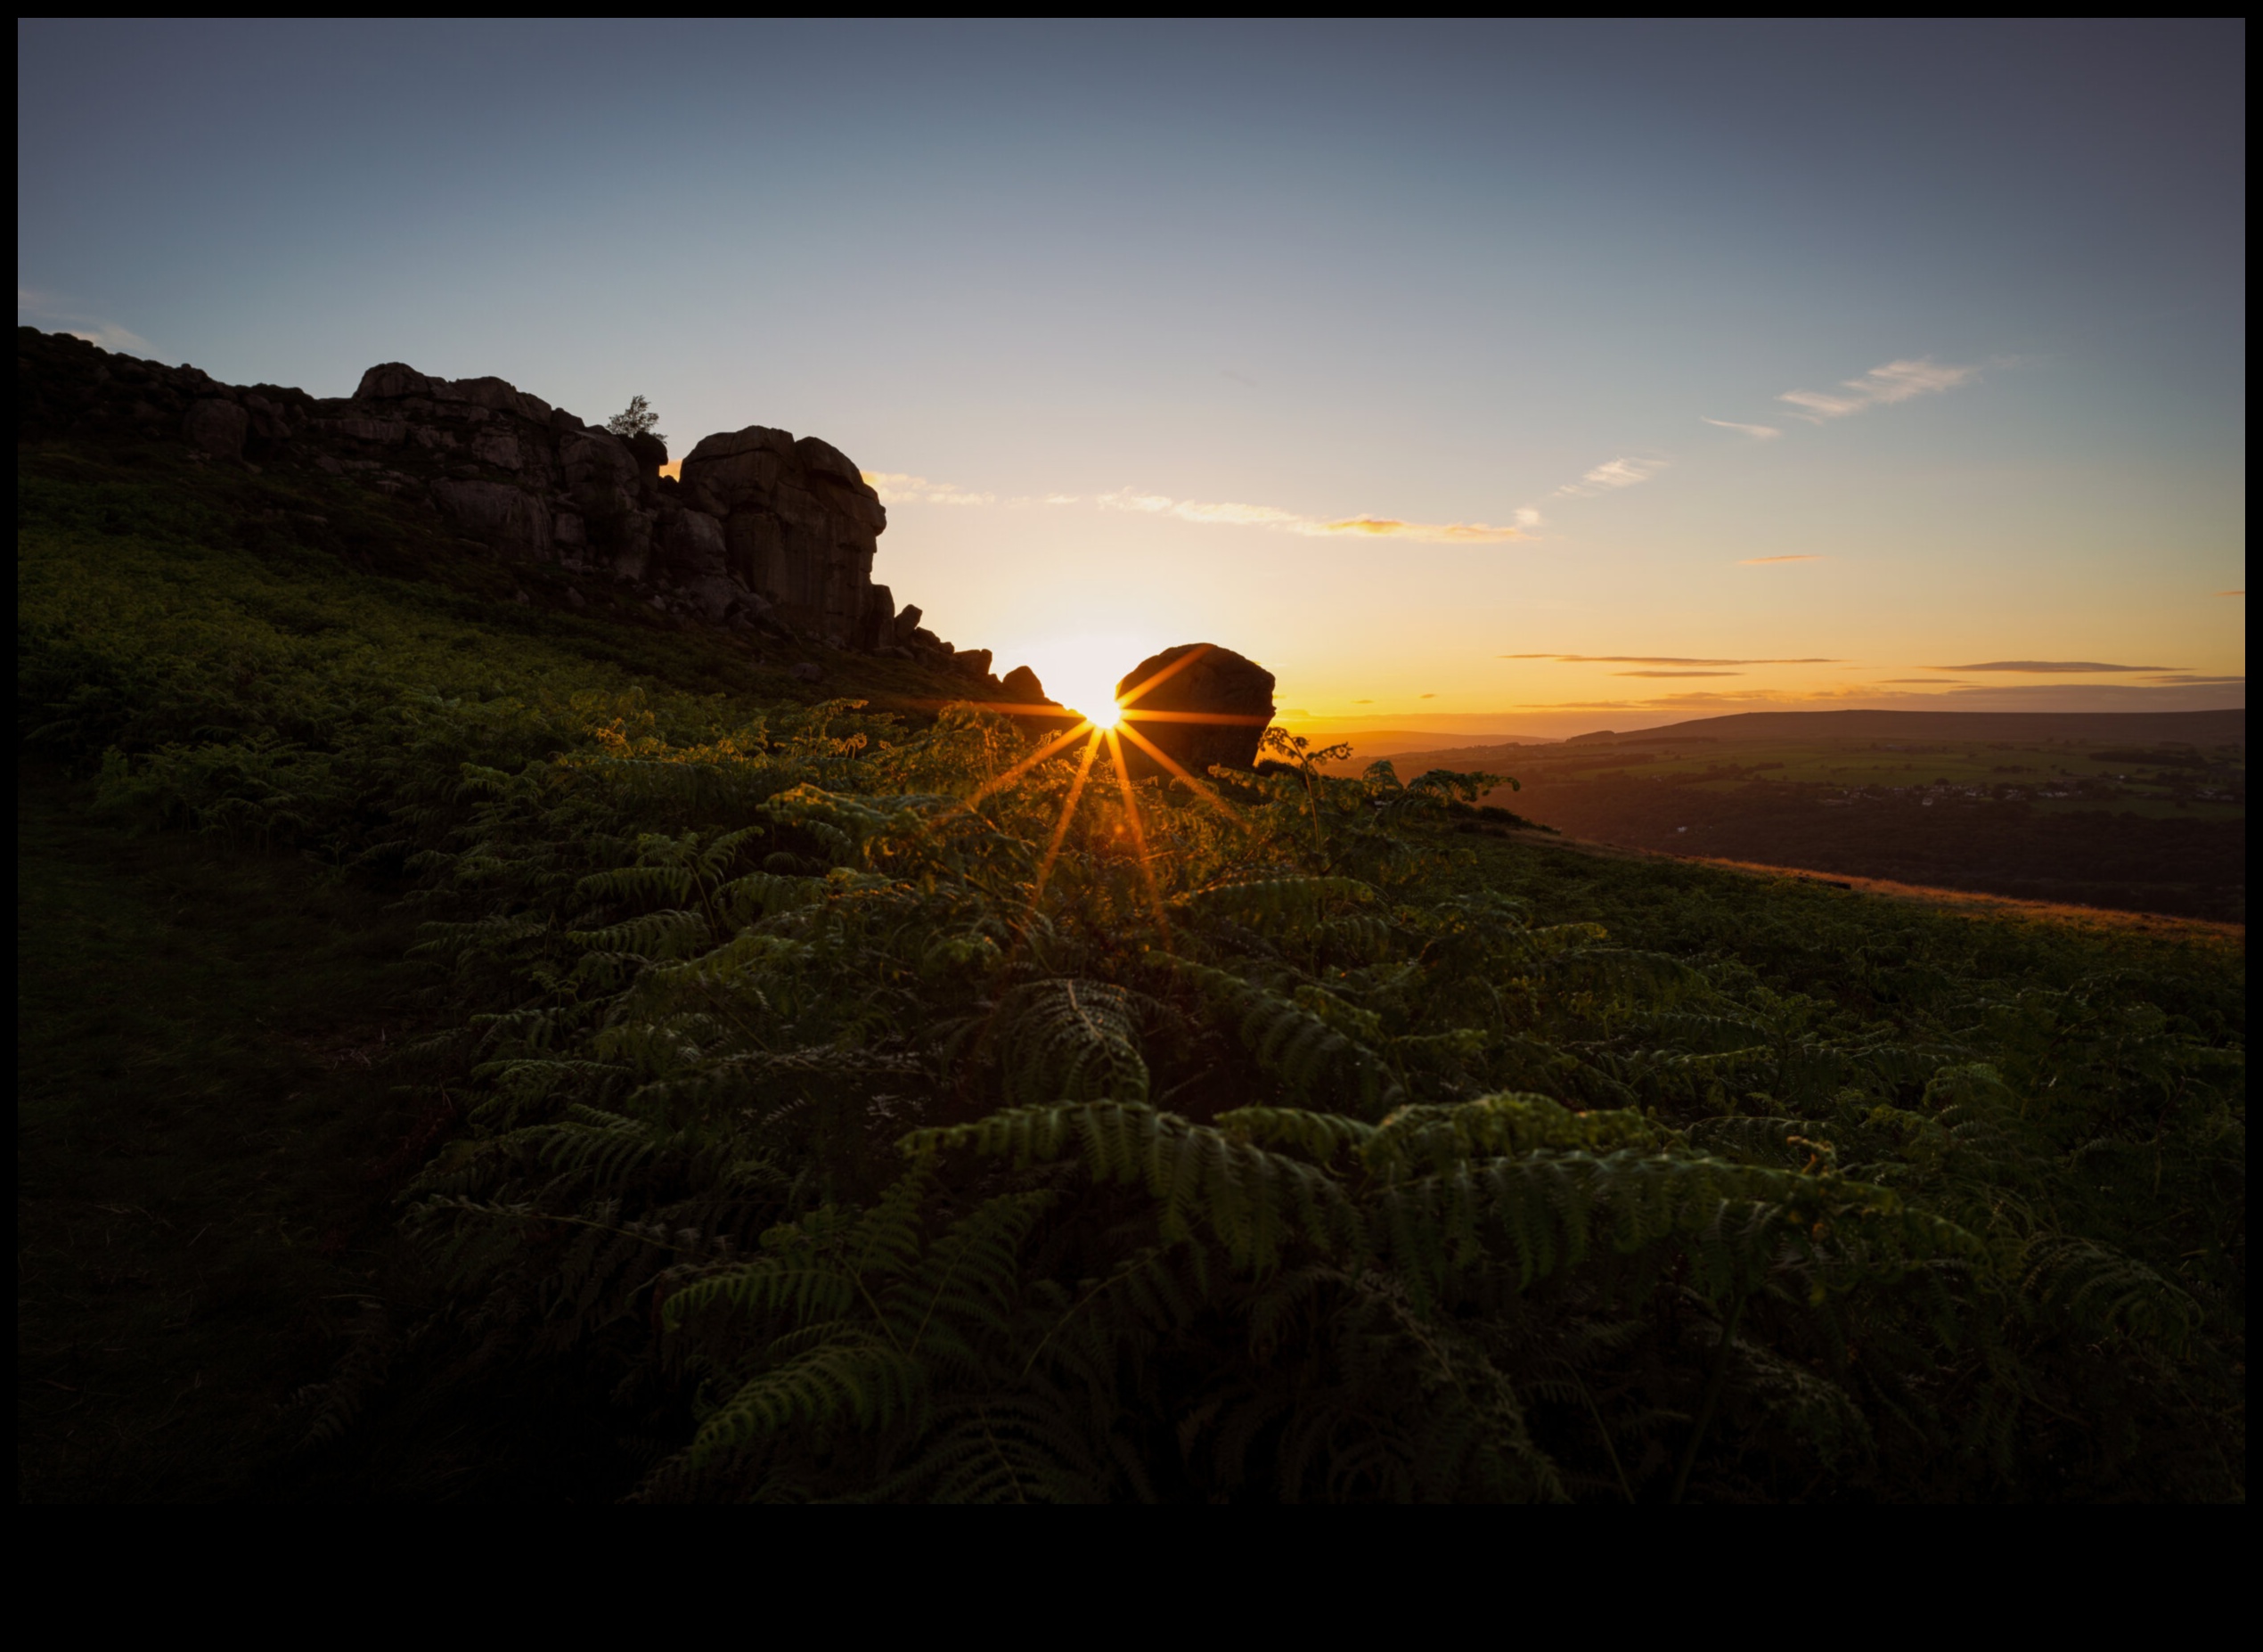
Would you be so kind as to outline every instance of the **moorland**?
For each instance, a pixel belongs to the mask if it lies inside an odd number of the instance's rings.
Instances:
[[[1605,733],[1549,744],[1463,747],[1397,753],[1394,764],[1510,773],[1523,789],[1499,788],[1487,800],[1580,838],[1669,854],[1745,862],[2020,898],[2242,923],[2244,919],[2244,711],[2138,714],[1773,713],[1712,718],[1624,735]]]
[[[1329,773],[1330,756],[1277,732],[1256,770],[1213,769],[1200,789],[1034,756],[1053,725],[988,700],[935,651],[862,652],[672,611],[628,584],[468,536],[417,495],[295,458],[204,459],[155,427],[94,434],[45,426],[19,446],[20,1494],[32,1501],[2237,1501],[2244,1478],[2243,938],[2201,925],[2156,933],[1920,905],[1684,861],[1575,854],[1503,816],[1487,762]],[[1957,780],[1979,755],[1862,753],[1814,785]],[[2091,776],[2091,756],[2012,750],[1997,763]],[[1513,808],[1538,814],[1554,785],[1524,773]],[[1720,768],[1651,741],[1651,762]]]

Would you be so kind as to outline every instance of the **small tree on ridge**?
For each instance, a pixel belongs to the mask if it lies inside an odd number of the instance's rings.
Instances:
[[[608,420],[605,429],[610,433],[625,438],[640,435],[653,434],[665,445],[666,438],[652,431],[658,417],[643,396],[633,396],[627,408]]]

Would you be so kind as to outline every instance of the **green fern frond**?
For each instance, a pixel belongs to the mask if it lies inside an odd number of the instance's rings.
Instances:
[[[1332,904],[1366,904],[1377,900],[1377,891],[1364,881],[1347,877],[1311,875],[1241,880],[1200,888],[1178,897],[1174,904],[1200,912],[1229,914],[1258,926],[1279,920],[1307,925],[1318,920]]]
[[[1307,1007],[1228,972],[1168,953],[1149,953],[1149,961],[1200,990],[1214,1009],[1232,1018],[1240,1040],[1262,1069],[1277,1076],[1296,1097],[1356,1099],[1381,1111],[1399,1100],[1402,1086],[1377,1051],[1341,1031]],[[1308,986],[1306,995],[1319,994],[1320,989]]]
[[[624,954],[644,959],[681,959],[692,956],[708,945],[714,936],[705,915],[694,910],[670,910],[645,913],[598,929],[570,931],[566,938],[595,952]]]
[[[1446,1168],[1474,1158],[1520,1155],[1545,1149],[1577,1149],[1597,1152],[1657,1143],[1658,1131],[1638,1113],[1625,1109],[1576,1112],[1545,1096],[1510,1092],[1483,1097],[1461,1104],[1403,1106],[1388,1116],[1360,1147],[1360,1157],[1370,1170],[1388,1176]]]
[[[1360,1120],[1296,1108],[1247,1107],[1219,1114],[1215,1123],[1221,1130],[1242,1133],[1268,1145],[1293,1147],[1325,1165],[1338,1152],[1347,1148],[1356,1152],[1375,1135],[1379,1126]]]
[[[822,1425],[846,1417],[864,1428],[881,1427],[918,1411],[926,1398],[925,1368],[883,1337],[858,1327],[843,1325],[820,1345],[742,1384],[702,1421],[685,1455],[693,1468],[732,1455],[761,1438],[798,1423]]]
[[[1141,1185],[1160,1202],[1159,1231],[1166,1244],[1193,1236],[1197,1223],[1215,1235],[1235,1264],[1264,1274],[1279,1264],[1282,1245],[1294,1236],[1333,1252],[1358,1243],[1359,1223],[1339,1182],[1319,1166],[1257,1148],[1238,1136],[1142,1106],[1096,1104],[1009,1108],[972,1124],[918,1131],[903,1139],[904,1150],[919,1157],[959,1147],[1024,1164],[1053,1161],[1080,1149],[1087,1172],[1096,1181]]]
[[[1009,992],[998,1005],[996,1037],[1001,1053],[1005,1098],[1009,1105],[1043,1101],[1108,1100],[1143,1102],[1148,1094],[1148,1069],[1140,1047],[1139,1001],[1123,989],[1107,983],[1061,977],[1029,983]]]
[[[2190,1296],[2141,1263],[2096,1241],[2047,1233],[2030,1242],[2021,1260],[2021,1286],[2047,1315],[2062,1320],[2087,1337],[2112,1333],[2157,1345],[2172,1355],[2183,1355],[2205,1316]]]
[[[741,876],[721,886],[716,891],[718,904],[738,921],[801,909],[822,902],[829,887],[821,878],[789,876],[769,871],[759,871]]]
[[[1806,1163],[1811,1151],[1791,1140],[1818,1128],[1812,1120],[1782,1116],[1728,1116],[1700,1120],[1687,1127],[1687,1135],[1694,1147],[1744,1163],[1789,1168]]]

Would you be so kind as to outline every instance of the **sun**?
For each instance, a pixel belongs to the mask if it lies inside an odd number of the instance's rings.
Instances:
[[[1081,743],[1074,775],[1033,884],[1030,903],[1033,912],[1042,902],[1049,878],[1061,855],[1080,801],[1097,768],[1104,774],[1112,772],[1123,805],[1123,822],[1135,848],[1152,911],[1168,945],[1169,920],[1163,903],[1127,753],[1133,746],[1207,805],[1232,819],[1238,813],[1204,780],[1191,773],[1136,725],[1141,721],[1242,723],[1259,720],[1230,714],[1140,707],[1141,698],[1210,651],[1205,645],[1191,650],[1147,680],[1132,687],[1120,703],[1112,689],[1080,672],[1081,681],[1065,684],[1057,705],[1074,711],[1077,720],[960,799],[952,812],[970,810],[1047,760],[1064,755]],[[1009,716],[1030,709],[1019,703],[991,706],[986,708]]]

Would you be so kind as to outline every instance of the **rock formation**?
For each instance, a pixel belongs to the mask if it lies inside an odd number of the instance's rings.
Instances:
[[[874,585],[870,577],[878,536],[886,527],[886,511],[853,462],[823,441],[756,425],[733,433],[712,435],[697,445],[680,468],[684,517],[718,525],[711,552],[703,539],[699,564],[703,579],[719,577],[741,588],[762,592],[798,625],[850,646],[870,650],[895,642],[894,601],[886,587]]]
[[[396,362],[371,368],[351,397],[322,399],[281,386],[225,386],[201,372],[110,354],[71,337],[19,328],[19,440],[72,433],[179,440],[208,462],[312,466],[437,513],[460,535],[506,558],[546,560],[625,582],[656,608],[690,621],[802,638],[924,662],[964,675],[991,692],[1023,699],[993,677],[988,650],[960,650],[922,626],[917,607],[896,612],[889,589],[870,578],[886,511],[853,462],[824,441],[759,426],[706,438],[683,460],[680,479],[660,476],[668,454],[656,437],[619,438],[497,378],[440,379]]]
[[[1116,684],[1115,696],[1127,718],[1143,736],[1197,777],[1213,765],[1247,768],[1254,766],[1260,740],[1275,711],[1273,675],[1239,654],[1213,644],[1197,643],[1172,647],[1142,662]],[[1136,774],[1163,772],[1133,740],[1123,744]]]

